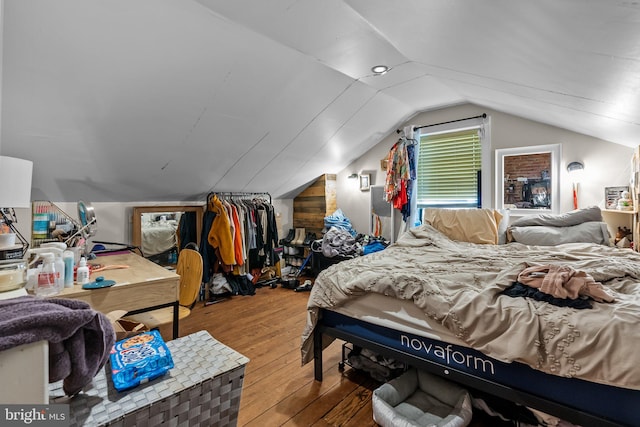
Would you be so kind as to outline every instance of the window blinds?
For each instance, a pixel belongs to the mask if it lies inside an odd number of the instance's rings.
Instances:
[[[417,182],[417,199],[418,207],[475,207],[479,206],[478,195],[478,173],[481,169],[481,143],[478,128],[459,131],[420,136],[418,151]]]

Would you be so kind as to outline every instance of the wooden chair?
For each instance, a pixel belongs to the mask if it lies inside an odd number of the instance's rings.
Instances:
[[[185,248],[180,251],[176,271],[180,278],[179,303],[179,319],[183,319],[189,315],[191,309],[195,303],[201,286],[203,269],[203,262],[202,257],[198,251],[193,249]],[[173,306],[152,311],[125,317],[126,319],[145,324],[150,329],[154,329],[162,325],[171,323],[173,320]]]

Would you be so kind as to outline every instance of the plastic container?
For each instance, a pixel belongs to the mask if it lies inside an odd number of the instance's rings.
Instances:
[[[90,276],[89,268],[87,265],[85,257],[81,257],[78,268],[77,267],[76,277],[76,281],[77,283],[82,285],[88,283],[89,283],[89,274]]]
[[[64,287],[64,281],[66,269],[64,260],[63,259],[64,250],[67,248],[65,243],[59,242],[50,242],[46,243],[43,243],[40,248],[36,248],[31,250],[31,252],[39,253],[43,253],[50,252],[54,255],[55,262],[56,284],[60,292]]]
[[[63,253],[63,259],[65,268],[64,272],[64,287],[69,288],[73,287],[74,283],[74,267],[75,263],[74,261],[75,257],[73,252],[66,249]]]
[[[64,287],[65,265],[64,261],[61,254],[54,254],[55,272],[56,282],[56,286],[60,292]]]
[[[14,233],[0,233],[0,248],[5,248],[12,247],[15,245],[16,239],[16,234]]]
[[[42,271],[42,264],[27,269],[25,289],[32,294],[36,292],[38,276],[39,272]]]
[[[24,286],[26,282],[26,271],[27,269],[25,260],[19,259],[21,260],[7,260],[0,261],[0,292],[3,292],[18,289]]]
[[[41,255],[43,262],[42,270],[38,272],[37,281],[35,292],[37,296],[47,297],[55,295],[60,291],[56,281],[55,258],[54,253],[43,253]]]

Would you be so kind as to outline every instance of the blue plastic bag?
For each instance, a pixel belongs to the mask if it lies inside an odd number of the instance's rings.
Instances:
[[[173,359],[168,348],[157,330],[152,330],[116,342],[110,354],[111,371],[113,383],[116,390],[121,391],[134,387],[144,382],[149,381],[165,374],[170,369],[174,367]]]

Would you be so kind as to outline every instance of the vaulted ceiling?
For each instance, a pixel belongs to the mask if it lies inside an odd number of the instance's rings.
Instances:
[[[640,144],[640,6],[637,1],[577,0],[509,1],[409,0],[4,0],[2,78],[2,129],[0,154],[34,160],[33,199],[109,201],[200,200],[210,191],[269,191],[275,198],[290,194],[322,174],[340,171],[416,113],[462,103],[471,103],[629,146]],[[385,75],[374,75],[370,68],[380,63],[392,67]]]

